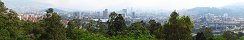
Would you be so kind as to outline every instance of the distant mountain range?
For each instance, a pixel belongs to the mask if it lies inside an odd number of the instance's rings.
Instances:
[[[18,12],[24,12],[35,11],[39,11],[43,9],[45,9],[51,7],[52,7],[52,5],[39,2],[36,2],[32,0],[3,0],[4,3],[6,7],[14,10]]]
[[[222,7],[197,7],[189,9],[183,10],[180,11],[188,15],[196,15],[197,16],[209,13],[217,15],[229,14],[227,15],[232,16],[244,17],[243,14],[244,16],[244,5],[240,4],[237,4],[233,5],[229,5]]]
[[[62,13],[68,12],[66,11],[61,9],[55,8],[53,8],[55,12]],[[42,9],[41,12],[46,12],[47,8],[46,9]]]

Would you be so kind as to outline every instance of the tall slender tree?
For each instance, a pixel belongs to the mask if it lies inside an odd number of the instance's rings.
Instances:
[[[73,33],[73,31],[72,31],[76,26],[74,21],[72,20],[68,22],[67,31],[66,29],[67,37],[68,39],[72,39],[74,35],[72,35]]]
[[[47,12],[46,17],[43,21],[44,21],[44,25],[42,25],[46,27],[45,32],[46,30],[46,34],[41,36],[44,37],[41,39],[48,40],[65,40],[66,38],[66,30],[62,23],[61,22],[61,17],[55,12],[54,12],[52,8],[50,8],[45,12]]]
[[[117,35],[121,33],[123,33],[124,29],[125,31],[126,26],[125,21],[122,15],[120,14],[118,14],[114,12],[113,12],[108,16],[110,17],[108,21],[108,30],[109,30],[107,34],[110,35]]]
[[[80,21],[81,23],[81,20],[79,19],[73,19],[69,21],[68,24],[66,34],[67,32],[67,39],[71,39],[74,40],[79,38],[77,38],[78,36],[77,37],[75,33],[78,31],[80,31],[80,29],[79,29],[81,25]]]
[[[203,27],[198,30],[198,31],[204,34],[204,37],[208,40],[213,39],[214,36],[211,29],[205,26],[201,26]]]
[[[179,14],[175,11],[173,11],[170,16],[169,20],[164,24],[164,27],[159,31],[163,34],[161,34],[162,38],[159,39],[170,40],[192,40],[192,34],[191,36],[192,30],[193,26],[194,27],[193,23],[194,24],[192,20],[187,16],[185,16],[179,17]]]
[[[94,21],[91,19],[89,19],[87,25],[86,23],[87,29],[89,32],[93,32],[94,34],[95,30]]]

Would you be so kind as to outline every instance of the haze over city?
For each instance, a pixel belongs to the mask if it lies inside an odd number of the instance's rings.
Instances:
[[[122,9],[131,9],[129,8],[138,9],[145,9],[162,10],[174,10],[187,9],[197,7],[223,7],[229,5],[237,4],[241,4],[244,3],[244,0],[3,0],[7,7],[13,8],[18,7],[35,8],[50,8],[48,7],[57,8],[63,8],[79,10],[95,10],[112,9],[112,10],[115,9],[115,10]],[[27,6],[29,7],[26,7]]]

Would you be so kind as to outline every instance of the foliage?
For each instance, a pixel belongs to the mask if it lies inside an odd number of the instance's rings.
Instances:
[[[201,26],[203,27],[199,29],[198,32],[202,33],[207,40],[213,39],[214,36],[211,29],[204,26]],[[197,33],[197,35],[198,35],[198,34]]]
[[[30,37],[26,34],[28,34],[28,30],[24,30],[27,29],[29,28],[24,26],[25,23],[23,21],[19,20],[18,16],[17,18],[17,13],[14,11],[5,7],[4,3],[1,1],[0,4],[0,33],[1,31],[0,36],[0,40],[18,40],[16,39],[21,40],[30,40]]]
[[[196,39],[194,40],[207,40],[207,39],[203,33],[204,32],[198,32],[196,36]]]
[[[40,26],[46,27],[45,28],[45,32],[47,32],[43,34],[45,35],[41,35],[42,38],[40,39],[53,40],[62,40],[66,39],[66,31],[62,23],[61,22],[61,18],[57,13],[53,12],[53,9],[51,8],[50,7],[47,11],[46,17],[43,21],[42,19],[43,23],[44,24]]]
[[[0,34],[0,39],[6,39],[10,40],[11,39],[9,31],[5,29],[1,29],[0,32],[3,32],[1,33]]]
[[[194,27],[193,23],[194,24],[192,20],[187,16],[185,16],[179,17],[179,14],[175,11],[173,12],[172,12],[168,21],[169,22],[167,22],[164,24],[162,29],[160,29],[160,33],[161,31],[162,33],[163,34],[159,35],[163,37],[159,39],[170,40],[192,40],[192,34],[191,36],[192,30],[193,26]]]
[[[142,20],[141,22],[137,22],[131,23],[131,27],[127,29],[134,30],[147,30],[146,27],[146,22],[145,24]]]
[[[138,30],[132,30],[134,31],[130,31],[128,34],[124,35],[120,35],[112,36],[111,39],[116,40],[156,40],[155,36],[151,35],[150,35],[149,31],[145,30],[146,31]]]
[[[223,37],[227,40],[236,40],[240,37],[237,36],[239,35],[235,33],[230,31],[226,31],[223,33]]]
[[[240,39],[238,40],[244,40],[244,36],[242,36],[238,38]]]
[[[73,33],[74,31],[73,36],[74,34],[73,40],[108,40],[110,38],[105,37],[105,36],[100,34],[96,34],[86,31],[79,29],[73,29]]]
[[[99,18],[98,21],[96,23],[96,30],[94,30],[98,33],[105,34],[107,31],[106,23],[102,22],[101,18],[100,20]]]
[[[108,23],[108,30],[110,30],[106,33],[111,36],[113,35],[116,35],[124,33],[124,32],[126,29],[125,30],[126,26],[125,21],[121,14],[118,14],[114,12],[113,12],[108,16],[110,17],[107,23]]]
[[[214,40],[227,40],[222,36],[216,36],[215,35]]]
[[[149,23],[149,26],[147,28],[150,32],[152,34],[156,34],[158,29],[163,26],[160,24],[162,23],[158,23],[154,20],[151,20],[147,23]]]

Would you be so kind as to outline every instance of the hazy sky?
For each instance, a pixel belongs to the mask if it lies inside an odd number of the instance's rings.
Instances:
[[[22,1],[18,0],[3,0],[6,1],[12,2],[10,1],[17,2],[31,1],[26,3],[26,4],[39,3],[41,3],[51,5],[51,7],[65,8],[76,9],[106,9],[104,8],[112,9],[116,9],[131,8],[148,9],[184,9],[196,7],[221,7],[227,5],[238,3],[244,3],[244,0],[20,0]]]

